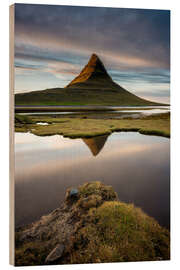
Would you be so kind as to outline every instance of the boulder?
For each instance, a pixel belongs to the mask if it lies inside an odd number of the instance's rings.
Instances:
[[[63,253],[65,248],[63,244],[58,244],[49,254],[46,258],[45,262],[48,263],[54,262],[55,261],[61,257]]]
[[[77,189],[71,189],[69,193],[69,196],[72,197],[77,197],[79,192],[78,191]]]
[[[67,203],[68,202],[69,204],[69,202],[72,203],[77,200],[79,196],[79,192],[78,189],[74,188],[69,189],[67,190],[65,199]]]

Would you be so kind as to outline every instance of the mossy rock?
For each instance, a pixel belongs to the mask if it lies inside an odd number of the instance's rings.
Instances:
[[[163,228],[152,218],[147,215],[140,209],[131,204],[128,204],[117,201],[110,201],[102,203],[101,207],[89,209],[87,220],[84,227],[80,228],[73,240],[75,248],[71,255],[70,263],[74,263],[116,262],[137,261],[168,260],[169,261],[170,255],[169,231]]]
[[[157,221],[147,215],[140,209],[131,204],[121,202],[111,186],[107,186],[100,182],[90,182],[76,188],[71,188],[67,190],[65,200],[61,207],[56,209],[48,215],[43,217],[38,221],[24,228],[20,229],[16,232],[16,265],[42,265],[48,263],[46,259],[48,256],[61,242],[64,246],[63,256],[56,260],[51,262],[51,264],[68,264],[87,263],[141,261],[170,260],[170,235],[168,230],[160,226]]]
[[[102,202],[102,197],[99,195],[92,194],[92,195],[87,196],[89,197],[79,199],[78,204],[77,206],[82,208],[84,209],[88,209],[92,208],[97,207],[101,204],[102,204],[103,200]]]
[[[103,201],[111,201],[118,200],[118,198],[117,193],[113,190],[112,186],[108,186],[101,183],[101,182],[95,181],[97,182],[92,182],[86,183],[83,185],[79,187],[79,191],[81,196],[85,198],[86,198],[90,195],[96,195],[101,196]]]

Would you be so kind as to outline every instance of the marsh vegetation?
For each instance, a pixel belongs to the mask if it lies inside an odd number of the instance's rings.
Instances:
[[[36,135],[41,136],[48,136],[57,134],[72,138],[88,137],[92,137],[101,135],[110,134],[116,131],[135,131],[144,134],[157,135],[166,137],[170,137],[170,112],[165,114],[154,115],[136,119],[129,118],[125,119],[107,119],[106,117],[99,119],[92,118],[91,115],[84,117],[83,114],[80,118],[78,114],[78,116],[73,118],[63,117],[55,117],[50,115],[32,116],[28,116],[16,115],[15,120],[15,130],[18,132],[26,132],[28,131]],[[43,122],[50,124],[47,126],[36,125],[37,122]]]

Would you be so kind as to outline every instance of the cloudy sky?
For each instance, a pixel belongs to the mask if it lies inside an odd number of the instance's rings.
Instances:
[[[79,7],[42,5],[16,4],[15,7],[15,92],[23,92],[58,87],[64,87],[78,74],[87,62],[92,53],[96,53],[103,62],[113,80],[131,92],[147,99],[164,102],[169,102],[170,90],[170,12],[166,10],[123,9],[109,8]]]

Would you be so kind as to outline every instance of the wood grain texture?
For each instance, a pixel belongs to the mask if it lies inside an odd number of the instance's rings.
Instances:
[[[14,9],[14,5],[9,6],[9,43],[10,41],[9,48],[9,62],[10,60],[9,67],[9,88],[10,86],[9,93],[9,116],[10,114],[9,123],[9,135],[10,133],[9,139],[10,151],[9,155],[10,159],[9,182],[9,201],[10,209],[9,214],[10,212],[9,221],[9,263],[13,265],[14,265],[14,253],[15,249],[14,245],[15,241],[14,236],[15,235],[14,230],[14,223],[15,225],[14,218],[14,166]]]

